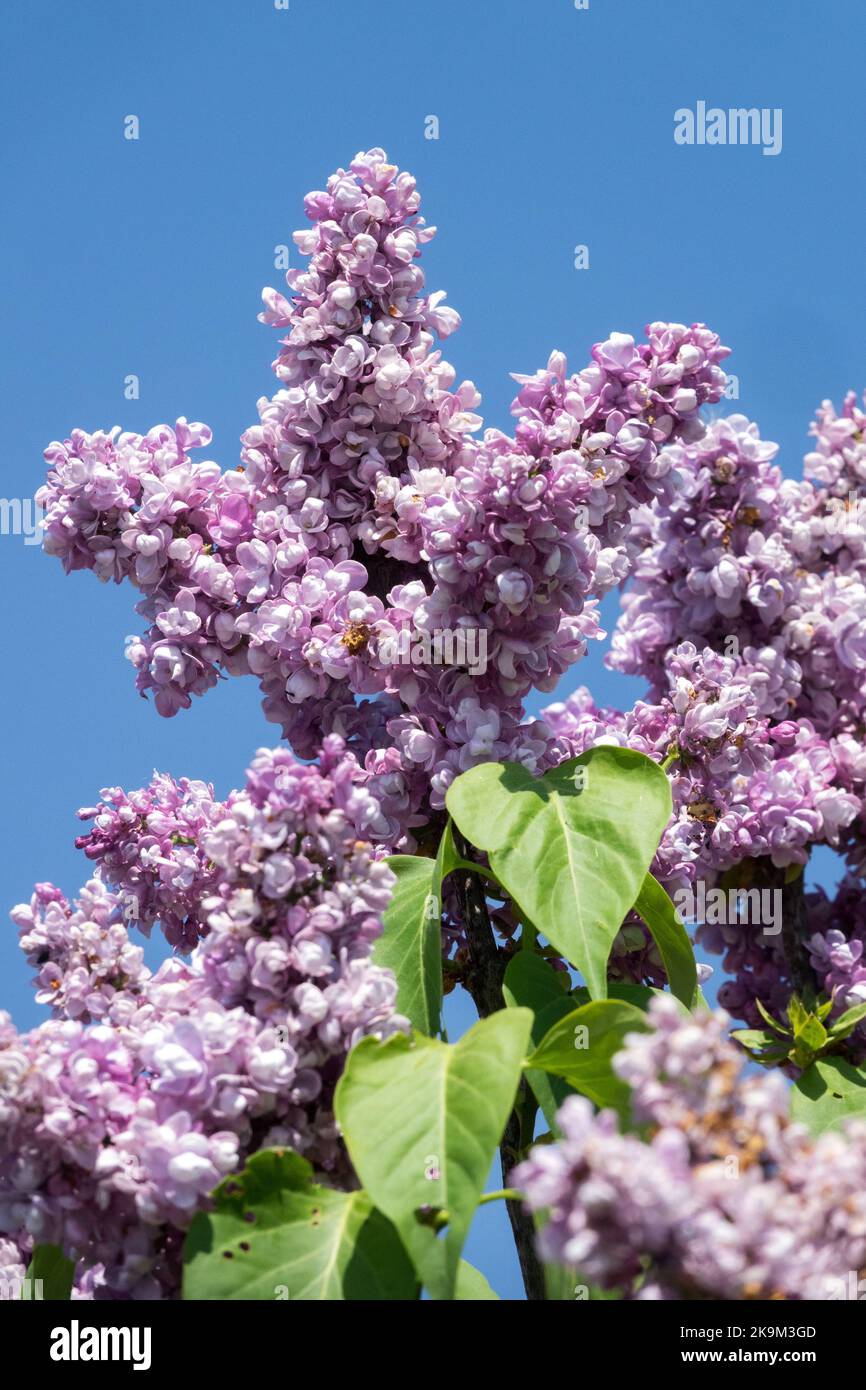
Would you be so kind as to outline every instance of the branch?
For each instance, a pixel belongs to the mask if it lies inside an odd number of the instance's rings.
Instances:
[[[748,890],[755,888],[781,892],[782,918],[780,943],[792,989],[800,996],[814,994],[819,987],[812,969],[806,944],[809,936],[809,928],[804,886],[804,870],[790,881],[786,881],[787,870],[773,865],[768,857],[746,860],[722,876],[722,886]]]
[[[465,983],[482,1019],[504,1007],[502,987],[507,959],[497,946],[487,907],[484,888],[475,871],[454,871],[467,937],[468,966]],[[545,1301],[546,1287],[543,1267],[535,1252],[535,1227],[533,1219],[521,1201],[509,1198],[506,1202],[527,1298],[531,1301]],[[521,1152],[521,1125],[517,1111],[513,1110],[499,1146],[503,1181],[507,1183],[510,1172]],[[473,857],[471,847],[455,828],[455,847],[462,858],[470,861]]]
[[[502,988],[506,963],[504,955],[497,947],[488,911],[484,886],[476,871],[454,871],[467,937],[468,968],[466,972],[466,984],[481,1017],[486,1017],[504,1007]],[[472,849],[456,829],[454,833],[455,846],[462,859],[472,860]]]
[[[793,988],[800,997],[816,991],[816,979],[810,963],[808,952],[805,944],[808,937],[808,921],[804,890],[804,872],[791,881],[782,883],[782,944]]]

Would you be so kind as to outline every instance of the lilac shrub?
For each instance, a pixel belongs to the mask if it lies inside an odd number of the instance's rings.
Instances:
[[[104,789],[77,842],[93,871],[74,903],[47,882],[12,913],[48,1021],[24,1036],[0,1015],[0,1272],[16,1278],[37,1244],[56,1243],[78,1264],[75,1297],[177,1297],[185,1232],[220,1180],[263,1148],[286,1145],[310,1161],[318,1178],[343,1192],[359,1184],[335,1116],[335,1089],[355,1043],[406,1033],[395,976],[371,957],[393,894],[392,854],[435,854],[454,780],[483,763],[509,761],[538,776],[601,745],[630,748],[667,772],[671,813],[649,868],[670,895],[699,884],[797,884],[803,923],[780,938],[739,920],[699,923],[698,936],[728,972],[719,1001],[752,1028],[798,1004],[805,977],[834,1020],[866,1001],[862,877],[866,860],[866,546],[857,497],[866,475],[866,417],[853,397],[820,407],[801,482],[782,477],[775,447],[742,415],[719,416],[728,350],[707,326],[651,322],[644,342],[615,331],[573,372],[560,351],[517,383],[512,434],[481,426],[478,391],[443,359],[440,345],[461,322],[440,293],[427,293],[419,259],[431,237],[414,180],[373,148],[306,197],[307,228],[294,236],[306,265],[287,272],[288,294],[267,288],[261,320],[279,331],[275,394],[262,398],[233,468],[205,458],[212,432],[183,418],[144,433],[75,430],[46,449],[44,549],[65,567],[136,587],[145,631],[127,644],[138,690],[171,718],[226,676],[253,675],[285,744],[256,753],[245,785],[220,802],[206,783],[157,774],[143,790]],[[652,1033],[629,1037],[613,1066],[631,1089],[638,1134],[574,1095],[559,1112],[557,1135],[517,1168],[531,1208],[550,1210],[540,1252],[631,1298],[800,1298],[866,1259],[860,1234],[866,1136],[857,1127],[813,1141],[789,1120],[783,1080],[739,1076],[743,1054],[726,1037],[729,1018],[652,1004]],[[500,974],[529,923],[504,891],[493,908],[453,879],[443,888],[445,972],[472,988],[480,910]],[[585,687],[527,719],[527,695],[552,691],[601,632],[598,601],[615,586],[623,589],[609,666],[647,680],[647,695],[626,712],[597,707]],[[633,909],[620,924],[607,967],[611,980],[664,988],[669,965],[650,925]],[[802,891],[802,873],[816,845],[843,853],[848,875],[835,897]],[[175,954],[152,973],[134,936],[157,928]],[[483,639],[484,661],[474,666],[458,641],[442,656],[433,639],[441,632]],[[848,1057],[862,1055],[865,1024],[848,1043]]]

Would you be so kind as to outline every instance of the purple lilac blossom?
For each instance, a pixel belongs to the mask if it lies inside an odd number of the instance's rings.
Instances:
[[[36,1242],[56,1243],[83,1265],[82,1297],[167,1297],[177,1294],[183,1229],[217,1183],[258,1147],[283,1143],[308,1156],[330,1183],[353,1182],[333,1116],[333,1090],[349,1048],[364,1034],[386,1035],[407,1025],[396,1012],[394,976],[369,960],[394,877],[364,833],[381,813],[355,760],[334,735],[326,741],[318,767],[300,766],[285,748],[257,753],[245,788],[218,804],[204,785],[156,777],[150,788],[127,796],[113,788],[83,844],[98,870],[73,906],[46,883],[13,912],[26,956],[36,971],[37,998],[51,1006],[54,1018],[21,1036],[0,1016],[0,1235],[23,1259]],[[137,898],[145,931],[159,921],[173,945],[194,949],[188,963],[174,956],[152,975],[127,929],[138,920],[124,909]]]
[[[515,436],[489,429],[479,442],[478,394],[470,382],[454,388],[454,372],[435,345],[460,324],[441,294],[426,295],[418,258],[435,231],[420,216],[416,183],[376,149],[359,155],[305,200],[311,227],[294,235],[309,264],[286,275],[291,297],[266,289],[263,320],[284,332],[274,367],[281,388],[259,402],[259,423],[244,433],[240,469],[226,471],[189,453],[211,443],[207,426],[182,421],[139,435],[77,431],[45,452],[51,473],[38,497],[46,512],[45,548],[71,569],[90,567],[103,579],[129,578],[144,594],[139,610],[151,626],[127,647],[142,693],[153,692],[159,713],[171,716],[226,674],[254,673],[264,691],[264,709],[302,757],[315,757],[323,733],[354,734],[360,755],[379,760],[384,743],[393,745],[392,782],[399,781],[403,831],[441,805],[450,779],[479,760],[508,756],[541,767],[547,731],[523,728],[523,700],[533,687],[549,690],[599,633],[594,600],[629,571],[628,519],[638,504],[668,496],[673,476],[667,446],[701,436],[700,407],[722,398],[726,350],[706,327],[652,323],[642,345],[620,332],[593,348],[591,365],[570,375],[559,351],[533,376],[518,376]],[[394,661],[402,632],[423,636],[441,630],[483,632],[488,651],[484,671],[470,671],[457,657],[443,664]],[[360,713],[355,697],[372,696]]]

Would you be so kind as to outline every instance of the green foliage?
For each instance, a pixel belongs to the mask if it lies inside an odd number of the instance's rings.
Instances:
[[[189,1300],[411,1300],[418,1296],[417,1279],[394,1226],[374,1208],[366,1192],[341,1192],[313,1183],[311,1164],[291,1150],[269,1149],[254,1154],[241,1173],[222,1182],[214,1193],[214,1211],[197,1213],[188,1232],[184,1253],[183,1297]]]
[[[667,777],[657,764],[635,751],[601,745],[536,779],[515,763],[485,764],[459,776],[448,790],[447,807],[463,838],[479,852],[480,863],[461,857],[448,821],[436,857],[393,856],[396,883],[374,958],[395,972],[399,1009],[413,1024],[413,1035],[363,1039],[352,1051],[336,1088],[335,1111],[361,1190],[346,1192],[320,1185],[306,1160],[286,1149],[262,1151],[215,1191],[213,1210],[195,1217],[185,1244],[185,1298],[412,1301],[425,1288],[435,1300],[494,1301],[499,1296],[461,1254],[499,1146],[508,1168],[533,1143],[555,1142],[557,1113],[567,1096],[577,1093],[631,1121],[629,1090],[613,1066],[627,1033],[648,1029],[646,1010],[658,989],[606,980],[610,947],[630,909],[644,920],[664,963],[672,994],[685,1014],[702,1005],[692,944],[674,904],[648,870],[672,807]],[[454,871],[482,874],[495,885],[493,897],[511,899],[524,931],[504,973],[501,1008],[452,1045],[440,1040],[443,970],[441,932],[443,882]],[[866,1014],[865,1005],[830,1023],[831,1003],[793,997],[784,1022],[764,1013],[767,1029],[740,1030],[736,1035],[765,1065],[794,1061],[803,1070],[792,1101],[793,1113],[816,1134],[866,1110],[866,1077],[833,1054]],[[589,1287],[575,1270],[547,1268],[547,1299],[616,1298]],[[574,989],[570,972],[552,967],[544,953],[562,955],[586,982]],[[471,957],[453,964],[454,973],[478,968]],[[534,1138],[539,1107],[550,1132]]]
[[[518,763],[486,763],[459,776],[447,791],[447,808],[461,832],[479,849],[488,852],[492,869],[522,913],[582,974],[593,998],[607,997],[607,961],[612,943],[639,892],[672,809],[668,778],[654,761],[634,750],[601,745],[535,779]]]
[[[533,1016],[526,1009],[509,1009],[479,1022],[454,1046],[416,1034],[411,1039],[398,1034],[383,1042],[367,1037],[353,1049],[337,1089],[335,1108],[353,1164],[371,1200],[395,1225],[424,1284],[435,1298],[448,1299],[454,1295],[461,1251],[516,1095]]]
[[[533,1048],[537,1047],[553,1025],[573,1011],[574,1001],[568,992],[570,981],[568,975],[561,971],[555,971],[541,956],[530,950],[520,950],[510,961],[504,975],[503,994],[508,1007],[526,1007],[533,1011],[531,1041]],[[556,1113],[566,1097],[574,1090],[562,1077],[551,1074],[540,1068],[528,1067],[524,1075],[549,1127],[554,1131]]]
[[[513,955],[505,971],[502,994],[508,1007],[525,1007],[538,1012],[551,1005],[564,1005],[567,1010],[573,1007],[570,996],[571,981],[568,973],[553,968],[542,956],[531,950],[520,950]]]
[[[499,1295],[495,1293],[486,1279],[480,1271],[466,1261],[461,1259],[459,1264],[454,1299],[458,1301],[499,1301]]]
[[[441,932],[443,883],[449,873],[460,866],[477,873],[480,866],[461,859],[455,848],[450,820],[446,825],[435,860],[416,856],[390,856],[387,862],[398,880],[383,918],[383,933],[374,945],[373,958],[379,964],[394,971],[398,987],[397,1008],[417,1030],[432,1036],[440,1032],[443,989],[443,969]]]
[[[774,1066],[789,1062],[804,1070],[817,1060],[839,1050],[840,1045],[866,1015],[866,1005],[860,1005],[848,1010],[828,1027],[827,1020],[832,1008],[832,1000],[806,1001],[794,993],[788,1003],[786,1023],[773,1018],[760,1001],[756,1001],[758,1010],[768,1025],[768,1030],[752,1029],[735,1029],[732,1034],[750,1053],[755,1060],[766,1066]]]

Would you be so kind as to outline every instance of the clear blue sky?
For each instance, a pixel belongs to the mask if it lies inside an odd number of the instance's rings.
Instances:
[[[83,5],[4,0],[0,92],[4,216],[0,230],[4,334],[2,339],[3,497],[30,497],[43,478],[42,448],[74,427],[144,429],[182,414],[213,426],[212,456],[231,466],[259,395],[271,393],[276,335],[256,322],[261,286],[280,282],[272,250],[303,223],[302,196],[358,150],[378,144],[419,178],[426,216],[441,232],[424,256],[430,288],[444,288],[465,321],[447,356],[481,388],[488,423],[509,426],[510,371],[533,371],[557,346],[579,367],[593,342],[616,330],[639,334],[649,319],[706,320],[733,349],[742,409],[783,446],[784,468],[797,475],[814,405],[864,384],[865,99],[859,61],[866,35],[863,0],[731,0],[713,7],[690,0],[592,0],[584,12],[568,0],[293,0],[284,12],[267,0],[89,0]],[[138,630],[131,589],[100,586],[89,573],[65,578],[59,565],[16,537],[0,536],[0,581],[7,652],[3,699],[0,897],[6,906],[27,897],[35,880],[51,879],[72,892],[87,875],[73,847],[76,810],[107,784],[141,785],[155,768],[212,780],[221,794],[239,782],[252,750],[277,736],[261,715],[255,682],[230,680],[170,722],[137,697],[122,653],[124,634]],[[783,108],[783,149],[775,158],[754,147],[677,146],[673,112],[701,100],[710,106]],[[486,1207],[467,1251],[505,1297],[519,1293],[500,1214]],[[39,1021],[11,924],[0,935],[0,1001],[23,1027]],[[596,652],[569,679],[591,683],[600,699],[624,706],[640,692],[639,683],[605,673]],[[122,383],[129,372],[141,377],[140,400],[125,401]],[[589,245],[590,270],[573,269],[576,244]],[[124,116],[140,118],[140,140],[123,139]],[[439,141],[423,138],[429,115],[440,118]]]

